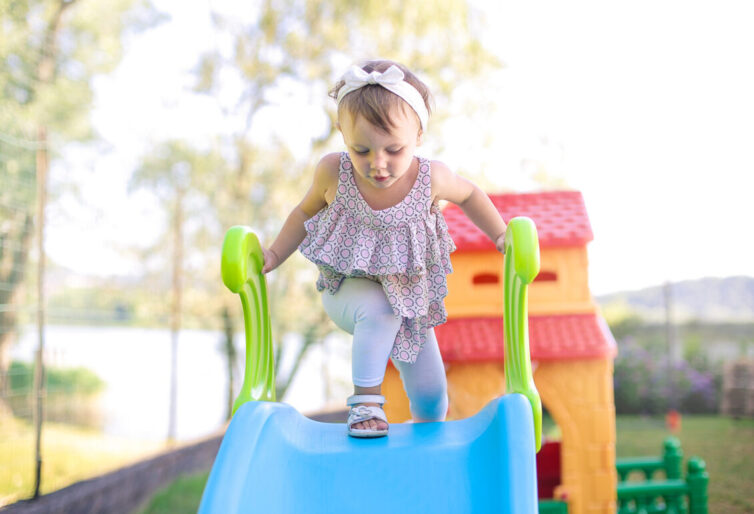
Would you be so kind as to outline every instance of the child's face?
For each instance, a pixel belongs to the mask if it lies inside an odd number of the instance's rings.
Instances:
[[[421,133],[418,119],[410,108],[403,109],[396,108],[390,114],[395,126],[390,134],[366,121],[364,117],[346,112],[341,112],[339,127],[355,170],[370,185],[378,189],[386,189],[397,182],[409,169],[412,163],[415,149],[420,143]]]

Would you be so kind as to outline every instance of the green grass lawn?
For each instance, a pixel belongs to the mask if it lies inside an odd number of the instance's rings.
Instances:
[[[692,456],[699,456],[705,460],[710,477],[709,492],[709,514],[731,514],[754,513],[754,420],[734,420],[727,418],[711,416],[684,416],[681,429],[676,435],[681,441],[685,459]],[[669,434],[662,418],[647,418],[632,416],[618,416],[617,421],[618,441],[616,451],[618,457],[657,456],[661,454],[663,441]],[[181,513],[195,513],[199,504],[203,488],[208,476],[206,472],[201,474],[182,477],[158,493],[140,514]]]
[[[182,476],[169,485],[157,492],[147,504],[139,514],[195,514],[198,508],[203,490],[206,482],[208,478],[209,472],[204,472],[198,474]]]
[[[710,478],[708,493],[709,497],[709,512],[729,514],[754,513],[754,429],[754,420],[738,420],[714,416],[685,416],[682,421],[681,430],[675,435],[680,439],[685,457],[698,456],[705,460]],[[669,435],[662,418],[643,418],[632,416],[619,416],[617,420],[617,457],[625,457],[647,455],[661,455],[662,440]]]
[[[42,434],[42,470],[41,493],[45,494],[64,487],[81,480],[91,478],[139,460],[163,448],[162,443],[141,441],[105,436],[94,430],[53,423],[45,423]],[[34,429],[29,423],[12,417],[0,418],[0,507],[18,500],[31,497],[34,485]]]

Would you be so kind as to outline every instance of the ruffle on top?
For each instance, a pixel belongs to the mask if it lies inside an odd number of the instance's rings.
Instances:
[[[456,249],[438,206],[432,204],[430,162],[419,157],[419,172],[414,186],[400,203],[383,210],[374,210],[364,200],[356,185],[349,155],[343,151],[340,160],[338,189],[333,203],[305,223],[307,235],[299,248],[303,255],[316,264],[321,272],[316,287],[334,294],[345,277],[365,277],[380,283],[395,314],[403,318],[392,352],[392,357],[405,362],[414,362],[426,339],[427,330],[445,322],[447,316],[443,301],[447,293],[446,275],[452,272],[449,254]]]

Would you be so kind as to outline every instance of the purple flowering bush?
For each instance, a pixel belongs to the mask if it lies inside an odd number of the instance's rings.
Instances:
[[[618,341],[619,353],[615,361],[614,388],[616,412],[620,414],[663,414],[670,409],[675,409],[685,413],[717,413],[721,382],[721,370],[710,364],[704,359],[697,358],[670,363],[668,357],[658,350],[662,345],[639,342],[635,337],[625,336]]]

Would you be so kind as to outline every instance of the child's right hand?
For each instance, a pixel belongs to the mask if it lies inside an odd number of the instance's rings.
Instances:
[[[262,246],[262,250],[264,261],[262,272],[265,274],[273,270],[281,264],[280,260],[277,254],[273,250],[263,247]]]

